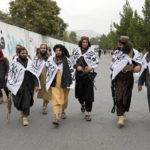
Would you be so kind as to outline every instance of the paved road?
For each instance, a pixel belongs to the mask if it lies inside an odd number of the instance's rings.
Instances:
[[[130,113],[126,114],[128,119],[124,128],[118,128],[116,123],[118,118],[113,114],[109,113],[112,107],[112,101],[110,89],[110,85],[109,72],[108,70],[111,58],[112,57],[108,54],[100,59],[100,64],[97,70],[98,72],[98,76],[96,80],[96,85],[98,90],[95,93],[95,100],[93,112],[92,114],[93,120],[92,122],[87,122],[83,119],[84,115],[80,111],[80,106],[78,102],[74,97],[74,91],[71,91],[69,98],[69,106],[67,112],[68,116],[67,120],[61,122],[60,126],[57,128],[52,125],[53,116],[51,102],[49,105],[49,113],[47,116],[43,116],[41,112],[42,110],[42,101],[38,99],[35,100],[35,104],[31,110],[30,123],[29,127],[23,127],[22,124],[19,113],[13,107],[11,118],[11,122],[8,124],[6,120],[6,104],[0,105],[0,150],[128,150],[150,150],[150,115],[148,112],[148,108],[146,96],[146,88],[140,93],[137,92],[137,83],[135,85]]]

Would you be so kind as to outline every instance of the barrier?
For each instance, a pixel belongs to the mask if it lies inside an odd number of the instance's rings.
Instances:
[[[77,48],[77,45],[70,43],[59,40],[46,36],[41,35],[18,27],[1,22],[0,23],[0,47],[3,51],[5,56],[6,57],[10,60],[11,60],[13,56],[14,56],[16,52],[15,47],[18,43],[19,44],[27,48],[29,54],[32,58],[35,56],[36,52],[36,48],[40,47],[40,44],[44,43],[48,45],[48,47],[53,48],[55,44],[61,44],[65,45],[69,52],[71,54],[73,50]]]

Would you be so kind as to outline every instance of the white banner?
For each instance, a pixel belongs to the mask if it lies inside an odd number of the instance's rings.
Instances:
[[[17,58],[13,60],[10,66],[9,72],[8,73],[8,77],[7,86],[10,91],[15,95],[16,95],[18,91],[21,86],[24,79],[25,71],[28,71],[32,73],[37,78],[38,82],[40,83],[39,81],[39,76],[40,72],[38,71],[41,71],[41,67],[44,65],[41,65],[40,67],[34,62],[29,59],[28,60],[27,68],[26,68],[21,64],[18,62],[17,63]],[[41,85],[39,83],[39,86]]]
[[[10,91],[15,95],[16,95],[23,81],[25,72],[25,68],[19,63],[15,61],[13,61],[10,66],[10,68],[8,74],[7,86]]]
[[[116,50],[116,51],[113,56],[112,59],[110,70],[110,72],[112,76],[112,80],[115,79],[115,78],[123,69],[128,63],[131,64],[132,64],[132,60],[133,61],[137,63],[142,64],[142,60],[140,55],[138,51],[134,49],[133,50],[134,54],[133,58],[131,58],[126,54],[119,50]]]
[[[46,63],[47,72],[46,77],[46,90],[48,91],[55,77],[55,76],[57,73],[58,68],[56,64],[54,63],[53,58],[54,57],[49,57],[49,58]]]
[[[56,75],[59,68],[56,64],[53,59],[55,57],[49,57],[48,61],[46,63],[47,72],[46,79],[46,87],[47,91],[48,91]],[[70,87],[66,87],[69,88],[74,88],[75,86],[75,71],[73,67],[72,62],[68,59],[67,58],[69,67],[71,73],[72,79],[72,85],[71,83]]]
[[[35,74],[37,78],[39,78],[45,65],[45,61],[40,59],[37,58],[39,57],[35,57],[33,61],[34,62],[30,61],[30,63],[27,68],[27,70],[34,74],[34,76]]]

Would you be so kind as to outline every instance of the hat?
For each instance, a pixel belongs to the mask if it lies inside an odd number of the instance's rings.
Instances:
[[[85,36],[83,36],[82,35],[81,40],[85,40],[89,41],[89,37]]]
[[[122,37],[121,35],[118,41],[118,42],[122,44],[126,44],[129,40],[129,37],[127,36],[122,35]]]

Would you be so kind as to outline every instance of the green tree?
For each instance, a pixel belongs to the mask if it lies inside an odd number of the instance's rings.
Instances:
[[[143,9],[143,19],[142,17],[138,15],[137,11],[133,11],[129,4],[128,0],[126,0],[126,2],[124,6],[123,7],[123,12],[121,13],[120,14],[121,19],[119,24],[114,23],[115,31],[110,31],[107,35],[103,34],[100,38],[101,42],[100,43],[100,47],[104,49],[104,48],[108,49],[115,48],[116,46],[117,40],[121,35],[125,35],[129,36],[130,40],[134,45],[134,47],[140,51],[143,51],[145,48],[150,50],[150,48],[148,45],[148,44],[150,40],[150,4],[150,0],[145,0],[145,3]]]
[[[99,45],[100,39],[100,37],[92,37],[91,39],[90,37],[90,41],[92,45]]]
[[[62,39],[64,41],[69,41],[68,31],[65,31],[63,36]]]
[[[76,32],[72,31],[71,33],[70,31],[69,38],[70,42],[73,42],[71,43],[77,44],[77,36]]]
[[[133,15],[133,19],[131,20],[130,25],[127,31],[127,35],[129,36],[131,42],[133,42],[135,48],[139,50],[140,51],[142,51],[144,46],[144,39],[141,33],[143,32],[143,23],[142,19],[137,13],[137,11],[135,11]]]
[[[107,49],[108,47],[108,43],[109,45],[107,35],[103,34],[100,38],[100,40],[99,47],[103,49]]]
[[[10,18],[9,17],[8,13],[5,13],[0,10],[0,20],[4,22],[8,22],[6,21]]]
[[[126,2],[124,6],[123,7],[123,13],[120,13],[120,18],[121,16],[120,23],[121,24],[118,24],[114,23],[114,27],[116,28],[116,33],[117,31],[118,36],[123,35],[127,35],[128,31],[128,29],[130,26],[131,21],[133,18],[133,12],[132,8],[131,8],[129,3],[128,0],[126,0]]]
[[[150,0],[145,0],[145,3],[143,9],[143,17],[144,15],[143,22],[143,32],[140,33],[142,34],[144,43],[143,42],[144,46],[145,49],[146,47],[147,51],[149,49],[148,44],[148,43],[150,40]]]
[[[52,0],[16,0],[10,2],[10,7],[9,9],[11,17],[9,21],[11,24],[15,24],[17,26],[24,28],[28,30],[33,30],[31,31],[37,32],[44,35],[49,35],[55,37],[62,37],[67,26],[67,24],[58,16],[60,12],[60,8],[58,7],[56,2]]]
[[[126,2],[124,6],[123,7],[123,13],[120,13],[120,18],[121,16],[120,23],[121,24],[118,24],[114,23],[114,25],[116,29],[116,33],[119,39],[120,34],[121,35],[125,35],[129,36],[130,40],[134,45],[135,48],[141,51],[141,49],[142,51],[145,44],[144,39],[142,34],[143,32],[143,23],[142,18],[138,15],[137,11],[134,12],[130,6],[129,2],[127,1],[129,0],[126,0]]]
[[[107,34],[108,35],[103,34],[100,38],[100,44],[99,42],[100,48],[105,49],[112,49],[116,48],[116,44],[118,37],[117,33],[115,32],[117,31],[112,31]]]

